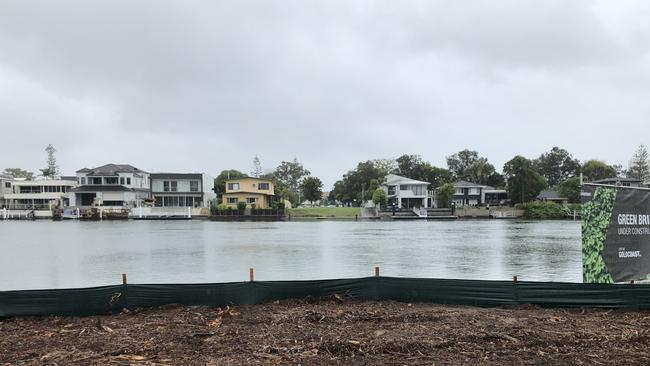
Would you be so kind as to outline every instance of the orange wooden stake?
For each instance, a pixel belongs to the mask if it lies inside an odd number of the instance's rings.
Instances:
[[[254,282],[254,268],[250,268],[249,271],[250,282]]]
[[[122,276],[122,281],[123,285],[127,285],[127,274],[123,273]]]
[[[379,277],[380,269],[377,265],[375,268],[375,276],[378,277]]]

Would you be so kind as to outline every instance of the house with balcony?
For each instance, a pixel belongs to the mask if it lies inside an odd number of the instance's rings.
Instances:
[[[55,207],[63,207],[69,205],[71,192],[77,184],[76,180],[66,179],[49,179],[29,180],[17,179],[10,180],[2,180],[4,197],[4,206],[9,210],[51,211]]]
[[[150,180],[149,173],[127,164],[107,164],[102,166],[90,169],[84,168],[76,172],[78,186],[72,190],[73,194],[70,198],[70,206],[91,206],[136,207],[143,201],[149,198],[150,194]]]
[[[416,180],[393,174],[386,175],[386,181],[382,188],[387,192],[389,205],[395,204],[397,208],[412,208],[416,207],[421,208],[427,208],[434,207],[434,198],[432,193],[428,189],[430,183]]]
[[[274,189],[274,182],[268,179],[247,177],[245,178],[226,180],[226,188],[225,192],[222,196],[222,203],[232,208],[236,208],[239,202],[243,202],[252,207],[253,205],[257,208],[263,209],[270,208],[271,203],[275,200]]]
[[[453,197],[453,201],[457,207],[488,205],[502,205],[506,203],[508,199],[506,190],[465,181],[459,181],[454,184],[456,191]]]
[[[151,197],[155,203],[155,207],[171,207],[175,208],[184,207],[198,208],[207,206],[212,186],[205,174],[201,173],[150,173],[151,185]]]

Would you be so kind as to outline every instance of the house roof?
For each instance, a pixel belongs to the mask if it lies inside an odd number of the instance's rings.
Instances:
[[[147,172],[142,171],[137,168],[127,164],[114,164],[110,163],[102,166],[91,169],[85,168],[77,171],[76,173],[87,173],[87,176],[115,176],[119,173],[135,173],[140,172],[145,173]]]
[[[393,174],[390,174],[386,176],[386,185],[391,184],[389,185],[398,184],[411,184],[418,185],[416,184],[425,185],[430,185],[430,183],[423,181],[416,180],[401,176]]]
[[[594,181],[591,183],[602,184],[615,183],[619,182],[632,183],[642,183],[642,179],[631,178],[627,178],[611,177],[613,178],[608,178]]]
[[[150,177],[152,180],[157,179],[189,179],[202,180],[204,174],[200,173],[152,173],[151,172]]]
[[[538,200],[567,200],[567,198],[565,197],[561,197],[558,193],[557,191],[553,191],[547,190],[549,191],[542,191],[537,197]]]
[[[242,180],[247,179],[256,180],[273,183],[273,180],[264,178],[248,177],[242,177],[244,178],[231,179],[224,181],[227,182],[233,182]]]
[[[463,187],[478,187],[493,188],[483,185],[461,180],[454,183],[454,186],[458,188]]]

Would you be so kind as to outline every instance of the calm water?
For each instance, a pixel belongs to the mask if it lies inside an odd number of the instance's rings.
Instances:
[[[580,224],[572,221],[540,221],[536,222],[472,220],[447,222],[281,222],[276,223],[183,221],[111,222],[54,222],[48,221],[26,222],[0,222],[0,290],[18,289],[79,287],[121,283],[121,273],[128,273],[130,283],[176,283],[242,281],[248,279],[248,267],[255,267],[257,280],[280,280],[358,277],[371,275],[375,265],[380,265],[382,275],[399,276],[477,279],[510,279],[517,274],[521,280],[581,281]]]

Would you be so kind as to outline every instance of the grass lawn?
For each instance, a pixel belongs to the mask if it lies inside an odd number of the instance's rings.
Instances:
[[[353,217],[356,215],[360,215],[360,209],[357,207],[317,207],[313,208],[293,208],[288,210],[289,215],[292,217]]]

